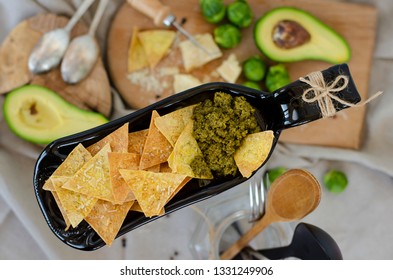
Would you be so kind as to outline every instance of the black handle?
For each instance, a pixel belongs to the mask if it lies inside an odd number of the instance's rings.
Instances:
[[[303,99],[303,93],[312,86],[300,80],[296,80],[296,81],[281,88],[272,93],[272,97],[265,101],[271,102],[271,106],[279,106],[284,117],[275,120],[273,130],[282,130],[300,125],[319,119],[323,117],[322,113],[317,101],[310,103],[305,102]],[[334,93],[337,97],[346,102],[353,104],[360,102],[361,98],[357,90],[349,69],[348,64],[339,64],[331,67],[321,72],[325,81],[326,85],[328,85],[335,81],[338,76],[343,75],[348,78],[348,85],[342,90]],[[347,104],[344,104],[333,99],[333,104],[336,112],[349,107]],[[340,81],[336,86],[341,86],[343,81]]]
[[[288,246],[275,248],[259,250],[257,251],[260,253],[264,256],[271,260],[277,260],[291,257],[295,257],[295,255],[290,245]]]

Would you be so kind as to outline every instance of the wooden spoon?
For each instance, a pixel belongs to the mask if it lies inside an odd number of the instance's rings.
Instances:
[[[270,224],[276,222],[292,221],[300,219],[304,217],[315,209],[319,204],[321,197],[321,188],[319,183],[315,177],[312,174],[305,170],[299,169],[293,169],[288,171],[276,179],[272,184],[268,193],[266,213],[258,222],[235,243],[221,255],[221,259],[231,259],[235,256],[256,236]]]

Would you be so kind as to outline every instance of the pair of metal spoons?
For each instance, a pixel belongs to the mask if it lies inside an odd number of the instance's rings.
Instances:
[[[33,49],[28,61],[29,70],[34,74],[38,74],[46,72],[56,67],[61,63],[61,74],[64,81],[68,83],[74,84],[84,79],[90,72],[94,66],[99,53],[99,47],[95,37],[95,32],[97,28],[109,0],[100,0],[99,4],[91,25],[87,34],[76,37],[71,42],[70,33],[74,26],[95,0],[85,0],[80,6],[64,28],[58,28],[48,32],[43,35]]]

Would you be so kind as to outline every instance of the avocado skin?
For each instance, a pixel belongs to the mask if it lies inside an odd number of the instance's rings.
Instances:
[[[316,60],[328,62],[334,64],[341,64],[349,61],[351,57],[351,50],[347,41],[339,34],[316,17],[304,10],[293,7],[279,7],[269,11],[258,19],[254,27],[254,40],[257,47],[267,58],[277,62],[294,62],[306,60]],[[303,45],[292,49],[281,49],[275,45],[272,39],[273,27],[282,20],[291,20],[295,21],[301,25],[310,33],[312,39]]]
[[[36,85],[27,85],[16,89],[7,94],[4,100],[3,107],[3,112],[5,120],[10,129],[14,134],[23,139],[34,144],[45,145],[59,138],[83,131],[103,124],[109,121],[106,117],[99,113],[90,111],[84,110],[66,101],[56,93],[47,88]],[[45,118],[53,127],[46,129],[35,129],[22,121],[19,113],[25,103],[31,101],[36,102],[41,102],[41,104],[49,104],[53,111],[55,107],[57,112],[53,118]],[[55,123],[59,118],[62,122]]]

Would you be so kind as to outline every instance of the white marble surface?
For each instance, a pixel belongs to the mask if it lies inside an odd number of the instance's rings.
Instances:
[[[370,104],[367,120],[366,142],[363,150],[355,151],[291,145],[277,151],[269,163],[271,167],[279,165],[308,168],[319,180],[329,168],[337,168],[342,170],[348,175],[349,185],[345,192],[337,195],[324,191],[320,206],[304,220],[325,230],[336,240],[341,249],[345,259],[393,259],[393,243],[391,239],[393,228],[391,217],[393,213],[393,133],[393,109],[393,96],[390,92],[393,87],[393,42],[391,36],[393,1],[360,0],[351,2],[371,3],[379,8],[380,14],[379,26],[370,89],[370,93],[381,89],[386,92],[377,102]],[[113,245],[93,252],[85,252],[72,249],[63,244],[55,237],[47,226],[39,209],[32,189],[32,174],[36,156],[40,149],[17,138],[10,132],[0,114],[0,259],[190,259],[194,257],[189,248],[190,242],[200,217],[192,207],[188,207],[127,234],[115,241]],[[15,24],[24,18],[42,10],[29,0],[0,1],[0,37],[1,41]],[[56,1],[42,0],[55,11],[67,11],[66,1]],[[116,6],[121,0],[112,1],[103,22],[103,26],[108,23]],[[115,117],[124,114],[121,101],[116,99]],[[195,205],[203,210],[213,202],[214,198]],[[105,29],[100,28],[99,38],[105,38]],[[122,246],[125,238],[126,247]]]

